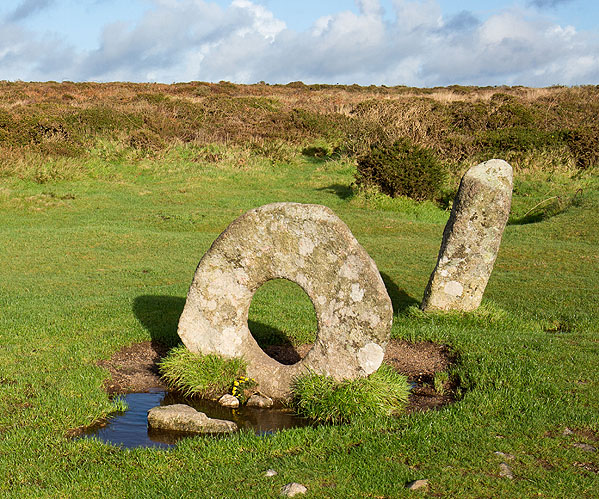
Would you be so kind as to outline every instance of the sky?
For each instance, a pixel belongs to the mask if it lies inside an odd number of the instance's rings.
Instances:
[[[452,85],[516,85],[535,86],[599,84],[599,0],[587,0],[361,0],[1,0],[0,5],[0,80],[47,81],[121,81],[144,82],[230,81],[237,83],[286,83],[291,82],[432,87]]]

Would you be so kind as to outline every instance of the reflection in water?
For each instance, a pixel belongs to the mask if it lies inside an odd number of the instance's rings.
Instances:
[[[116,413],[106,424],[89,427],[85,433],[86,438],[96,438],[113,444],[131,448],[136,447],[170,447],[189,435],[181,433],[152,430],[147,429],[147,414],[148,410],[159,405],[169,405],[183,403],[189,405],[215,419],[224,419],[234,421],[240,429],[252,430],[258,435],[269,435],[279,430],[310,425],[310,421],[296,416],[290,411],[282,409],[262,409],[243,407],[236,409],[224,408],[214,401],[186,399],[178,395],[160,390],[146,393],[133,393],[123,396],[129,408],[126,412]]]

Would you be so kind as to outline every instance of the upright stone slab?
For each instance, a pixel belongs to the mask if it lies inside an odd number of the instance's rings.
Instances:
[[[366,376],[380,367],[389,338],[392,320],[392,305],[375,263],[357,241],[346,225],[328,207],[293,203],[274,203],[249,211],[233,222],[217,239],[198,265],[179,324],[178,333],[185,345],[192,351],[204,354],[217,354],[227,357],[243,357],[248,363],[247,374],[258,382],[261,393],[280,399],[289,398],[292,380],[309,369],[341,380]],[[291,366],[281,364],[267,355],[259,346],[248,328],[248,312],[254,292],[266,282],[278,278],[287,279],[301,286],[313,303],[318,323],[317,337],[313,347],[301,361]]]
[[[511,205],[513,182],[512,167],[504,160],[492,159],[471,168],[462,178],[444,234],[436,266],[430,278],[421,307],[425,311],[437,310],[444,311],[454,310],[461,311],[471,311],[479,306],[496,258],[504,229],[508,219]]]

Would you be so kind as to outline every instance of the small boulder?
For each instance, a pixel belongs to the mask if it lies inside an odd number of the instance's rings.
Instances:
[[[289,483],[282,487],[281,494],[288,497],[292,497],[299,494],[304,494],[307,492],[307,488],[303,485],[298,483]]]
[[[406,484],[406,488],[410,490],[416,490],[421,489],[428,488],[428,483],[429,483],[427,479],[421,479],[419,480],[411,481]]]
[[[248,407],[265,408],[271,408],[273,405],[273,400],[268,397],[258,393],[251,395],[246,404]]]
[[[238,399],[234,396],[230,394],[224,394],[218,401],[218,402],[221,406],[231,408],[235,408],[239,407],[240,403]]]
[[[499,466],[499,475],[504,478],[513,479],[514,477],[513,473],[510,467],[510,466],[505,463],[501,463]]]
[[[174,405],[154,407],[148,411],[148,426],[153,429],[184,432],[188,433],[203,434],[228,433],[237,431],[238,427],[234,422],[225,420],[213,419],[185,404],[176,404]]]
[[[269,469],[265,471],[265,476],[268,477],[272,477],[277,475],[278,473],[273,469]]]

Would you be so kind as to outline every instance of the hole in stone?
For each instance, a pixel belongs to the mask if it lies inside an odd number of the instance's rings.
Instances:
[[[317,328],[317,319],[313,304],[304,290],[296,283],[283,279],[274,279],[261,286],[253,296],[248,315],[248,327],[259,345],[266,354],[280,363],[287,365],[295,364],[303,358],[312,347],[316,338]]]

